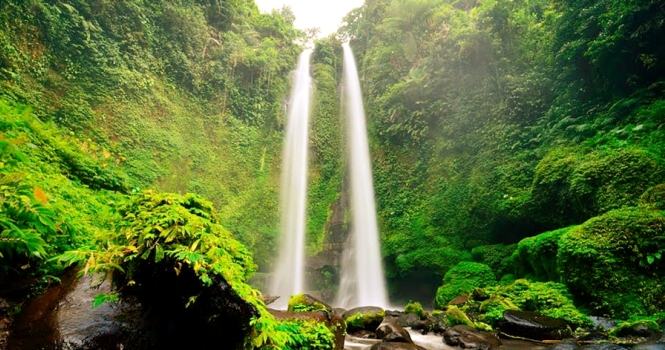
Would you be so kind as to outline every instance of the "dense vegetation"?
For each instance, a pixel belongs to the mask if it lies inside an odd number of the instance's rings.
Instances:
[[[665,52],[658,38],[663,36],[665,13],[661,2],[535,0],[440,1],[424,0],[374,0],[348,14],[340,34],[351,39],[363,77],[373,150],[375,178],[385,257],[389,275],[395,286],[423,272],[443,278],[443,290],[452,286],[447,272],[461,261],[475,260],[489,265],[498,278],[509,282],[519,277],[566,283],[576,300],[597,312],[618,316],[662,310],[661,300],[637,291],[648,290],[647,284],[659,285],[662,274],[639,269],[660,267],[663,229],[656,224],[663,213],[621,209],[640,206],[642,194],[656,204],[660,186],[645,195],[646,190],[665,182],[663,120],[664,110]],[[608,286],[604,292],[582,274],[595,271],[591,266],[604,266],[603,259],[617,263],[593,278],[636,275],[641,287],[620,291]],[[617,223],[610,229],[593,226],[609,220]],[[520,240],[547,231],[553,232],[512,245]],[[624,250],[636,243],[635,251]],[[594,240],[599,247],[586,246]]]
[[[385,262],[394,292],[412,278],[430,282],[431,297],[440,308],[461,294],[471,294],[471,304],[449,309],[450,315],[467,310],[475,299],[483,308],[478,327],[493,326],[503,309],[524,309],[566,318],[580,325],[588,321],[572,303],[591,313],[622,318],[664,311],[665,233],[665,99],[665,7],[657,0],[370,0],[349,14],[339,35],[317,40],[311,62],[315,91],[310,139],[311,154],[308,215],[308,254],[322,251],[332,206],[344,187],[344,164],[338,88],[341,70],[341,40],[350,39],[357,57],[364,86]],[[135,277],[165,264],[188,269],[204,289],[222,278],[257,310],[246,346],[303,347],[307,342],[314,348],[330,341],[329,332],[314,324],[275,321],[246,280],[255,269],[270,271],[277,232],[277,191],[287,80],[307,35],[293,28],[293,15],[288,8],[261,15],[253,1],[33,0],[0,2],[0,255],[2,282],[35,275],[43,282],[57,280],[65,262],[81,264],[87,270],[119,272],[116,283],[130,293]],[[413,302],[410,313],[423,309]],[[181,299],[188,306],[197,300]]]

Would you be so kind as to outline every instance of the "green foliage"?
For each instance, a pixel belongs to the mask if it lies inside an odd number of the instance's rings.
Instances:
[[[291,339],[280,349],[291,350],[329,350],[334,348],[334,335],[323,323],[312,321],[295,320],[291,321],[281,321],[278,327],[279,331],[285,332],[291,336]]]
[[[420,319],[424,319],[425,318],[427,314],[423,308],[420,302],[410,300],[406,305],[404,308],[404,313],[417,315]]]
[[[665,217],[661,212],[635,208],[625,208],[612,211],[588,221],[565,234],[559,242],[558,267],[563,281],[578,298],[596,312],[617,317],[626,317],[630,315],[642,315],[662,311],[665,306],[662,299],[664,282],[663,277],[665,245]]]
[[[641,149],[626,148],[619,150],[604,150],[582,155],[570,149],[563,149],[552,151],[537,165],[532,192],[532,197],[542,216],[563,226],[573,223],[578,223],[609,210],[628,205],[636,205],[638,200],[644,189],[660,183],[664,175],[663,168],[657,157]]]
[[[72,175],[71,161],[81,164],[87,164],[88,169],[97,169],[100,176],[106,179],[122,179],[122,174],[86,154],[76,143],[76,139],[62,135],[54,126],[42,122],[35,118],[28,107],[0,100],[0,193],[2,240],[1,247],[3,272],[14,277],[18,273],[31,273],[43,280],[56,277],[61,268],[46,258],[90,241],[93,233],[109,229],[107,202],[116,200],[118,195],[112,192],[91,190],[91,188],[101,188]]]
[[[474,289],[489,286],[496,284],[496,278],[490,267],[484,264],[473,262],[462,262],[451,269],[447,271],[443,279],[442,286],[438,288],[435,299],[436,307],[443,309],[452,300],[461,295],[471,293]]]
[[[545,281],[549,280],[554,281],[560,281],[557,268],[557,261],[558,243],[562,236],[576,227],[574,226],[564,228],[543,233],[533,237],[526,238],[519,242],[515,251],[510,258],[512,266],[516,275],[525,276],[531,276],[536,279]]]
[[[640,205],[657,210],[665,210],[665,184],[660,184],[649,189],[641,196],[640,201]]]
[[[47,257],[47,249],[52,250],[47,241],[52,241],[57,234],[55,214],[45,205],[35,198],[34,193],[35,189],[24,182],[21,175],[16,173],[6,174],[0,173],[0,230],[0,256],[3,260],[3,267],[7,269],[24,260],[28,262],[35,259],[42,259]]]
[[[471,254],[474,261],[488,265],[494,271],[496,271],[497,275],[503,275],[508,268],[507,264],[507,260],[516,250],[517,246],[513,244],[510,245],[499,244],[495,245],[484,245],[475,247],[471,250]]]

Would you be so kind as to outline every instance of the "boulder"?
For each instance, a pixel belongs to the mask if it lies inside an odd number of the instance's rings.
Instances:
[[[145,310],[136,301],[124,300],[118,303],[104,303],[93,309],[93,300],[99,293],[111,293],[112,289],[108,280],[93,284],[93,278],[89,276],[77,279],[73,270],[62,277],[62,283],[47,289],[42,295],[27,302],[15,321],[14,329],[10,337],[8,346],[9,350],[30,349],[116,349],[131,344],[131,349],[154,349],[157,345],[157,336],[154,326],[145,321]]]
[[[398,317],[396,323],[403,327],[412,327],[416,325],[420,322],[420,318],[417,315],[413,314],[402,314],[402,315]]]
[[[369,307],[360,307],[349,310],[343,314],[343,317],[346,322],[347,330],[351,332],[362,329],[374,332],[377,327],[381,324],[385,316],[385,311],[379,307]]]
[[[421,320],[410,328],[414,329],[412,330],[419,330],[421,334],[425,335],[425,334],[429,333],[432,328],[432,323],[430,320],[426,319],[427,320]]]
[[[289,299],[288,306],[288,311],[293,312],[324,310],[328,312],[333,312],[333,308],[329,305],[323,301],[312,296],[308,294],[299,294],[293,296]]]
[[[381,339],[385,342],[394,342],[409,343],[413,343],[409,333],[401,326],[395,323],[385,323],[377,328],[376,333],[377,338]]]
[[[373,345],[369,350],[427,350],[427,349],[417,345],[410,343],[387,342],[383,342]]]
[[[447,321],[445,313],[439,311],[435,311],[427,318],[431,322],[431,326],[430,330],[438,334],[443,334],[448,327]]]
[[[448,329],[444,332],[443,339],[446,344],[450,346],[458,346],[465,349],[472,349],[487,350],[494,349],[500,346],[501,342],[496,335],[497,334],[480,331],[465,325],[457,325]]]
[[[576,343],[570,340],[566,340],[562,342],[554,345],[548,350],[580,350],[580,346]]]
[[[657,342],[647,342],[649,343],[643,343],[635,346],[630,350],[665,350],[665,343]]]
[[[626,348],[616,344],[606,343],[602,343],[604,344],[594,344],[588,345],[583,347],[582,350],[627,350]]]
[[[652,320],[637,320],[639,321],[621,323],[619,326],[611,330],[610,331],[610,335],[618,337],[651,337],[661,332],[659,324]]]
[[[546,316],[535,312],[511,310],[506,310],[503,315],[503,319],[499,321],[498,326],[502,332],[510,335],[522,337],[530,339],[541,340],[559,340],[571,336],[572,333],[566,321],[562,319]]]
[[[237,295],[222,276],[212,276],[213,283],[209,286],[201,286],[199,279],[190,269],[183,268],[179,276],[167,270],[164,274],[152,274],[153,280],[142,278],[141,289],[130,290],[125,288],[119,302],[106,302],[93,309],[93,300],[101,293],[115,293],[108,279],[101,284],[93,282],[100,276],[76,278],[76,271],[71,271],[62,278],[62,283],[49,288],[41,295],[25,304],[23,311],[16,318],[8,346],[9,350],[30,349],[65,349],[69,350],[98,349],[102,350],[123,348],[135,350],[173,348],[217,349],[220,344],[228,344],[229,348],[241,346],[250,331],[249,323],[252,317],[258,316],[256,309]],[[198,295],[196,303],[186,308],[182,295]]]

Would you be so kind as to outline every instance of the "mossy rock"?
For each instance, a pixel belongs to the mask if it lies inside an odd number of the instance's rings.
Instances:
[[[333,311],[332,307],[320,300],[308,294],[302,294],[294,295],[289,299],[288,306],[287,310],[291,312],[299,312],[318,311],[323,310],[327,312],[332,313]]]
[[[640,315],[656,313],[665,309],[665,257],[665,217],[662,212],[637,208],[626,208],[612,211],[588,221],[564,235],[559,242],[558,263],[560,274],[572,293],[585,302],[597,313],[623,318],[633,315]]]
[[[342,315],[346,323],[348,332],[352,332],[360,330],[365,330],[374,332],[381,323],[385,316],[385,312],[382,308],[376,307],[358,307],[347,311]]]
[[[555,281],[559,280],[556,257],[558,249],[558,243],[561,237],[576,226],[571,226],[564,228],[546,232],[533,237],[529,237],[524,239],[517,244],[517,248],[511,257],[512,270],[516,275],[523,276],[529,276],[534,279],[542,281]]]
[[[414,314],[420,318],[420,319],[424,319],[427,315],[427,314],[423,308],[421,303],[416,301],[409,301],[405,307],[404,309],[404,313],[409,314]]]
[[[479,309],[480,314],[478,319],[493,326],[503,317],[503,313],[507,310],[516,310],[537,312],[546,316],[563,319],[578,326],[591,326],[592,323],[588,316],[578,310],[573,303],[571,295],[565,285],[553,282],[534,282],[521,279],[508,286],[487,287],[487,292],[491,295],[490,299],[482,302]]]
[[[456,306],[448,306],[446,311],[446,315],[447,323],[452,326],[457,325],[465,325],[470,327],[474,327],[474,322],[461,310]]]
[[[665,210],[665,184],[660,184],[649,189],[641,196],[640,201],[640,205],[649,208],[657,210]]]
[[[490,298],[486,300],[481,303],[479,309],[480,313],[481,313],[478,319],[491,325],[495,324],[504,317],[502,316],[506,310],[520,310],[520,308],[513,303],[510,299],[503,297],[497,294],[493,294]]]
[[[620,323],[617,327],[610,330],[609,335],[612,337],[648,337],[656,333],[661,333],[661,329],[659,325],[656,321],[649,319],[643,319],[641,320],[631,321]]]
[[[471,293],[476,288],[488,286],[496,284],[496,278],[490,267],[484,264],[473,262],[461,262],[446,273],[443,279],[442,286],[438,288],[435,299],[436,306],[442,310],[448,303],[460,295]]]

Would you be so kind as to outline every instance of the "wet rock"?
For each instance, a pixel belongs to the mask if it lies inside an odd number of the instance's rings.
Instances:
[[[591,316],[589,317],[593,323],[595,328],[600,329],[602,329],[606,331],[611,329],[617,327],[617,323],[614,321],[610,319],[603,317],[595,316]]]
[[[69,350],[98,349],[102,350],[123,348],[129,350],[145,350],[173,348],[217,349],[220,343],[234,349],[242,344],[250,330],[249,321],[258,314],[255,308],[239,297],[221,276],[214,276],[212,286],[203,286],[193,271],[183,268],[178,276],[172,269],[163,269],[139,272],[135,289],[125,287],[120,303],[106,303],[93,309],[92,301],[98,293],[113,291],[108,281],[97,288],[91,288],[91,277],[75,278],[75,271],[62,278],[62,283],[46,290],[44,294],[27,303],[17,318],[8,344],[9,350],[46,349],[65,349]],[[187,299],[182,296],[198,295],[196,303],[186,308]]]
[[[469,300],[469,296],[465,295],[463,295],[457,297],[448,303],[450,305],[460,305],[465,303]]]
[[[560,343],[556,344],[549,348],[549,350],[580,350],[580,346],[576,343],[570,340],[567,340]]]
[[[385,313],[386,316],[397,317],[399,317],[404,313],[398,310],[386,310]]]
[[[427,349],[417,345],[409,343],[386,342],[382,342],[374,345],[369,350],[427,350]]]
[[[356,338],[365,339],[378,339],[376,334],[377,333],[363,329],[359,330],[353,331],[349,334]]]
[[[30,349],[115,349],[132,344],[131,349],[153,349],[156,345],[156,334],[140,320],[143,319],[141,306],[127,301],[120,303],[105,303],[95,308],[91,307],[96,294],[111,292],[110,281],[105,281],[100,285],[89,276],[77,280],[74,272],[69,272],[62,279],[62,284],[47,289],[45,293],[27,303],[17,318],[8,345],[9,350]]]
[[[665,343],[659,342],[648,342],[650,343],[645,343],[639,344],[633,347],[631,350],[665,350]]]
[[[385,342],[394,342],[409,343],[413,343],[410,334],[401,326],[397,324],[393,323],[382,324],[376,331],[377,338],[381,339]]]
[[[594,331],[592,331],[588,333],[580,336],[578,338],[579,341],[596,341],[607,340],[608,338],[608,334],[604,332]]]
[[[509,335],[518,336],[530,339],[541,340],[545,340],[549,339],[556,340],[571,336],[572,333],[568,324],[565,320],[546,316],[534,312],[511,310],[504,311],[503,319],[499,321],[498,325],[501,331]]]
[[[281,297],[277,296],[273,296],[265,295],[261,298],[265,305],[268,305],[272,303]]]
[[[582,350],[627,350],[626,348],[616,344],[604,343],[606,344],[594,344],[588,345],[583,347]]]
[[[403,327],[412,327],[418,324],[420,320],[420,319],[417,315],[413,314],[402,314],[402,315],[398,317],[396,323]]]
[[[381,324],[385,316],[385,311],[379,307],[373,307],[360,307],[349,310],[342,315],[347,325],[347,329],[351,332],[362,329],[370,331],[375,331],[377,327]]]
[[[333,308],[333,312],[339,314],[339,315],[343,315],[347,310],[346,310],[342,308]]]
[[[295,311],[302,311],[325,310],[332,313],[332,307],[323,301],[308,294],[298,294],[290,298],[288,304],[288,311],[294,312]]]
[[[431,323],[431,331],[438,334],[443,334],[447,328],[446,320],[446,316],[445,313],[441,312],[433,312],[428,318],[428,319]]]
[[[641,320],[633,322],[625,322],[610,331],[610,335],[618,337],[651,337],[660,332],[660,326],[655,322],[651,320]]]
[[[465,349],[474,349],[485,350],[494,349],[500,346],[501,342],[494,333],[484,332],[476,330],[473,328],[463,325],[458,325],[450,328],[444,332],[443,339],[446,344],[452,346],[459,346]]]
[[[428,333],[431,329],[432,328],[432,324],[430,320],[419,320],[416,324],[411,327],[413,330],[417,330],[421,332],[420,333],[424,335]]]

